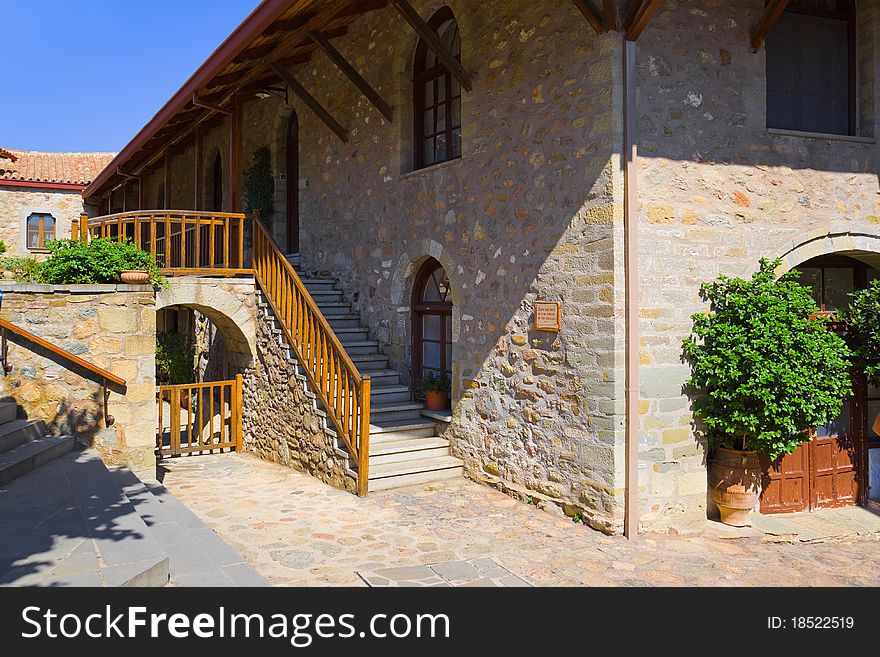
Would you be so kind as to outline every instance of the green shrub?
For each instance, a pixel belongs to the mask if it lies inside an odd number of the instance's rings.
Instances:
[[[4,240],[0,240],[0,254],[3,254],[7,252],[8,248]]]
[[[244,188],[245,212],[250,214],[259,209],[260,219],[268,226],[272,219],[272,212],[275,190],[275,186],[271,168],[271,153],[268,148],[263,147],[254,152],[251,166],[244,172],[243,181]],[[288,181],[292,186],[299,181]]]
[[[36,273],[39,267],[39,263],[35,258],[19,257],[2,257],[0,260],[0,271],[6,271],[13,272],[17,280],[23,282],[31,282],[36,280]]]
[[[880,280],[873,280],[867,288],[850,293],[852,300],[848,309],[844,312],[843,317],[848,329],[846,338],[851,347],[858,368],[864,371],[870,382],[875,386],[880,385]]]
[[[156,336],[156,375],[159,384],[174,385],[194,383],[194,347],[192,341],[181,334],[158,332]]]
[[[423,394],[430,392],[449,393],[451,389],[451,381],[445,374],[438,376],[428,374],[414,381],[410,387],[411,391],[417,394]]]
[[[701,294],[712,304],[710,314],[693,314],[693,332],[683,343],[684,352],[691,365],[693,375],[687,385],[702,393],[696,400],[696,413],[708,426],[710,446],[760,451],[774,459],[785,453],[791,453],[808,438],[807,430],[824,424],[839,414],[845,397],[851,394],[850,350],[843,339],[827,327],[829,317],[810,318],[818,309],[807,286],[797,283],[798,272],[791,271],[776,280],[774,270],[782,261],[761,259],[759,270],[748,280],[721,276],[715,281],[701,285]]]
[[[37,282],[51,284],[98,284],[119,283],[122,270],[147,270],[150,276],[150,281],[154,286],[163,287],[166,283],[152,255],[134,245],[131,240],[120,242],[106,238],[98,238],[88,242],[68,240],[57,240],[48,243],[49,257],[39,265],[36,275]]]

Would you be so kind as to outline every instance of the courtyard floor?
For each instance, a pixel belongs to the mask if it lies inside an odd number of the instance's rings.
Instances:
[[[771,541],[762,536],[722,538],[710,532],[697,538],[647,534],[634,541],[607,536],[561,516],[537,510],[492,489],[464,479],[375,493],[364,499],[331,488],[306,475],[246,454],[219,454],[164,460],[164,485],[274,585],[293,586],[439,585],[536,586],[662,586],[666,585],[727,586],[880,586],[880,534],[813,544]]]

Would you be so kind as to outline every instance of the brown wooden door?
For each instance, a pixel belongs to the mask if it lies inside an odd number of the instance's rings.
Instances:
[[[840,417],[840,426],[831,425],[824,431],[820,429],[813,441],[809,444],[810,456],[810,509],[831,508],[855,505],[858,501],[859,486],[857,472],[859,457],[859,429],[851,419],[855,408],[859,406],[857,397],[846,402]]]
[[[760,502],[760,511],[765,514],[798,512],[809,509],[809,484],[810,472],[809,459],[810,453],[808,445],[801,445],[794,453],[785,455],[775,462],[770,462],[766,456],[762,457],[762,464],[764,471],[763,482],[763,490]]]
[[[287,186],[287,254],[299,254],[300,246],[299,189],[299,156],[298,119],[296,113],[292,112],[288,123],[287,140],[287,160],[286,164]]]

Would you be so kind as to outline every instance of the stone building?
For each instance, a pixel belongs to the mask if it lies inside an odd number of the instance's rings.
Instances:
[[[72,224],[78,221],[84,210],[82,191],[109,163],[116,154],[110,153],[50,153],[0,149],[0,239],[6,244],[8,256],[27,257],[44,253],[46,241],[57,238],[70,238]]]
[[[693,313],[705,310],[697,288],[719,274],[749,275],[760,257],[783,257],[786,267],[804,266],[820,301],[833,308],[835,290],[870,279],[880,246],[877,164],[879,7],[872,0],[677,0],[498,2],[403,0],[310,1],[265,0],[84,192],[99,214],[163,208],[238,212],[258,209],[273,239],[319,294],[341,294],[335,326],[379,344],[377,355],[351,357],[378,374],[393,370],[401,386],[426,373],[450,375],[452,402],[441,433],[468,476],[608,531],[702,531],[707,515],[705,445],[682,386],[688,375],[680,350]],[[874,446],[867,409],[880,410],[866,389],[845,429],[827,429],[827,438],[854,436],[853,449],[806,447],[797,462],[768,473],[770,496],[795,481],[803,507],[868,502],[868,452]],[[268,404],[260,367],[246,368],[246,401]],[[557,331],[538,325],[547,309],[558,303],[562,318]],[[254,448],[270,458],[298,460],[270,454],[269,438],[253,435]],[[256,187],[261,162],[268,162],[268,179]],[[328,461],[332,450],[309,462]],[[832,470],[816,470],[824,458]]]

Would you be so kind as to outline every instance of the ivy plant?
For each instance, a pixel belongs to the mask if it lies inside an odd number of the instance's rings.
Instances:
[[[38,283],[57,284],[98,284],[119,283],[122,270],[146,270],[150,276],[151,283],[157,287],[164,287],[166,282],[152,255],[136,246],[132,240],[120,242],[107,238],[98,238],[88,242],[69,240],[56,240],[48,243],[49,255],[45,261],[39,263],[33,277]]]
[[[851,293],[851,303],[843,315],[843,319],[848,329],[847,340],[853,351],[854,359],[859,369],[863,371],[872,385],[876,386],[880,385],[880,280],[874,279],[868,287]]]
[[[273,205],[275,190],[274,180],[271,169],[271,154],[268,148],[263,147],[253,153],[251,164],[244,174],[244,181],[245,213],[253,213],[258,210],[260,218],[267,225],[271,220],[271,216]]]
[[[711,304],[710,312],[692,315],[693,332],[682,344],[693,372],[687,386],[697,393],[694,412],[707,425],[710,449],[720,447],[763,452],[773,459],[792,451],[809,438],[808,430],[826,423],[840,413],[844,399],[852,393],[850,373],[851,352],[845,340],[828,327],[829,317],[820,315],[809,288],[798,282],[798,272],[791,270],[777,279],[774,272],[782,260],[762,259],[757,272],[748,280],[723,276],[701,286],[701,296]]]
[[[192,341],[185,336],[176,333],[156,332],[156,377],[159,384],[172,385],[180,385],[194,382],[194,347]]]

